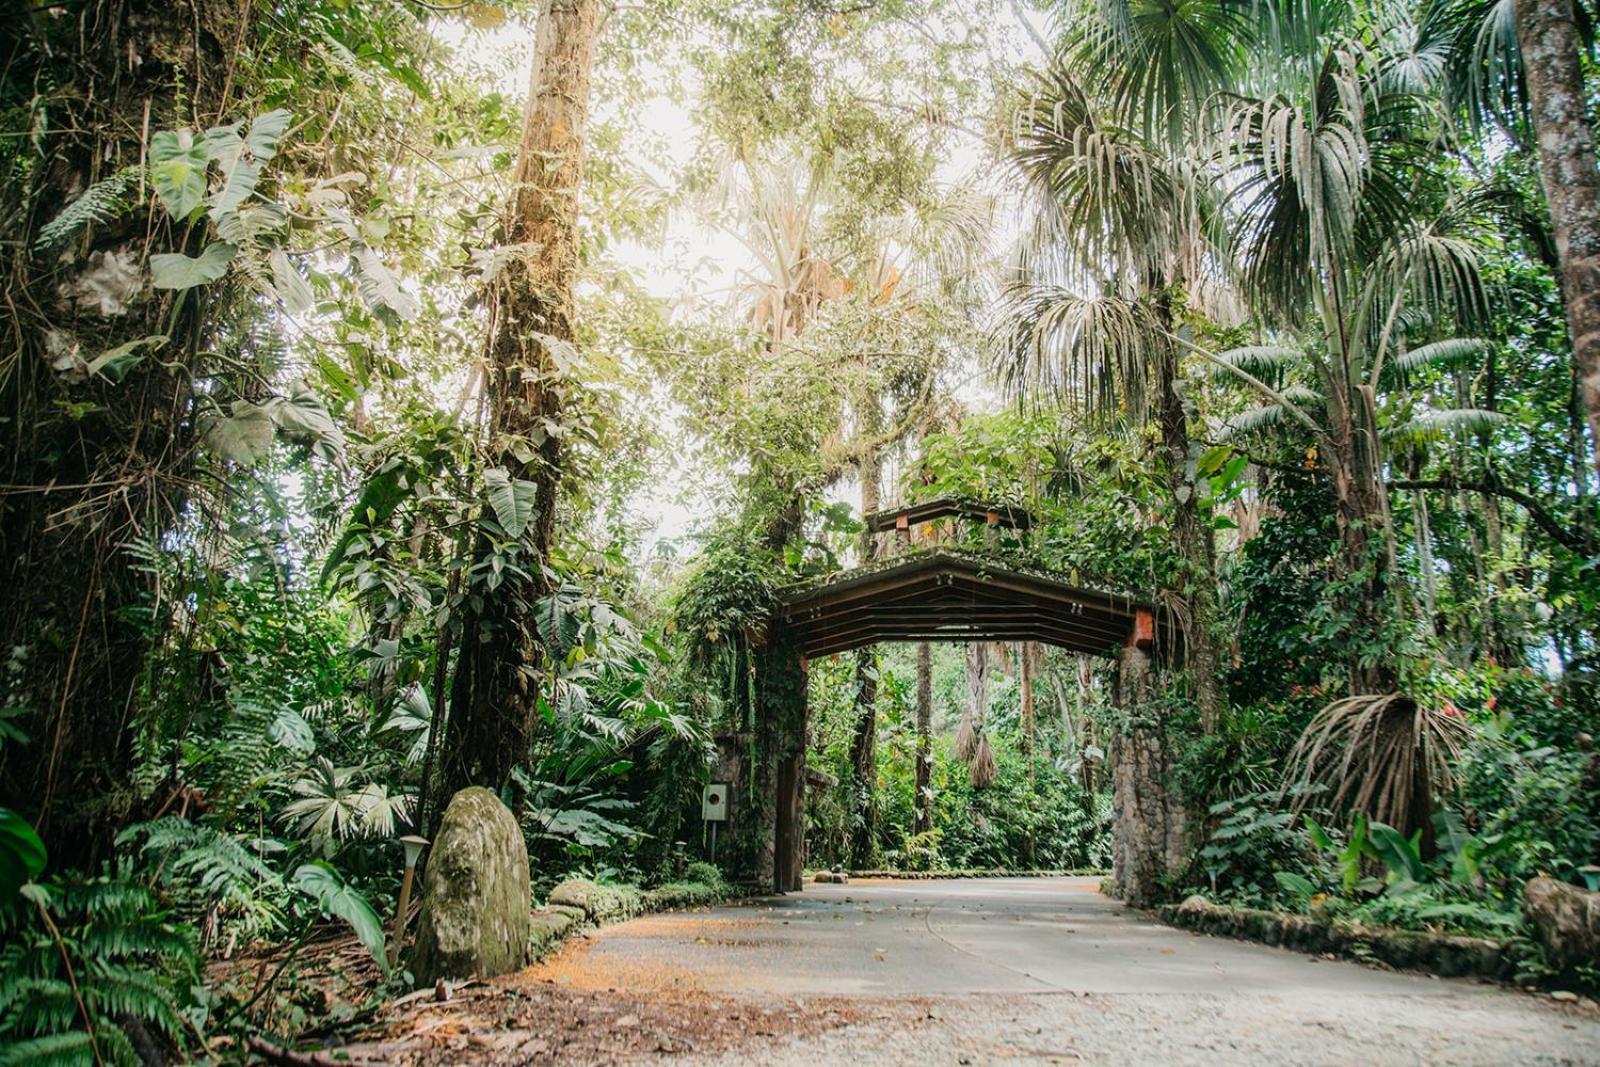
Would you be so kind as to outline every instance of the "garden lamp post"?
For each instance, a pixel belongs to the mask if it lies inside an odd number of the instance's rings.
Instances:
[[[422,851],[429,843],[427,839],[416,835],[407,835],[399,839],[404,849],[404,869],[397,910],[392,926],[390,953],[390,965],[397,963],[401,936],[405,926],[416,865]]]

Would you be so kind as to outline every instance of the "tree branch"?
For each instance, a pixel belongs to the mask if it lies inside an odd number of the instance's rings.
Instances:
[[[1452,474],[1432,479],[1404,479],[1388,481],[1387,485],[1392,489],[1422,490],[1467,491],[1502,497],[1520,505],[1528,512],[1529,518],[1553,540],[1579,556],[1600,556],[1600,540],[1584,530],[1570,528],[1564,525],[1535,498],[1524,492],[1501,484],[1495,479],[1466,480]]]

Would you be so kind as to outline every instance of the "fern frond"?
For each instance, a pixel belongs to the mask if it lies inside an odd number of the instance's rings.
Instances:
[[[34,243],[35,250],[44,251],[67,241],[92,224],[108,221],[128,211],[133,206],[124,196],[139,176],[139,167],[124,167],[89,187],[49,222],[41,227]]]
[[[79,1018],[77,1005],[70,986],[65,980],[52,977],[24,977],[4,982],[4,991],[0,995],[0,1017],[5,1018],[7,1031],[29,1035],[57,1032],[70,1028]]]
[[[0,1067],[83,1067],[94,1063],[93,1049],[88,1033],[83,1031],[61,1032],[0,1046]]]
[[[177,1005],[169,984],[160,977],[144,970],[101,963],[95,967],[83,985],[85,1000],[93,1012],[112,1018],[125,1015],[137,1018],[158,1028],[170,1037],[176,1036],[180,1025]]]

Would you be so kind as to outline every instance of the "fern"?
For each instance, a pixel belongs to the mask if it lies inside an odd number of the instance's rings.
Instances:
[[[140,841],[139,851],[146,860],[156,865],[162,888],[171,895],[180,914],[192,920],[208,915],[219,922],[234,921],[247,938],[282,928],[282,907],[288,891],[281,877],[262,857],[265,843],[258,843],[255,851],[227,832],[173,815],[131,827],[118,837],[119,845]]]
[[[88,1033],[84,1031],[71,1031],[0,1045],[0,1067],[58,1067],[80,1067],[94,1062],[94,1052]]]
[[[149,888],[134,882],[103,876],[81,881],[36,885],[0,912],[0,927],[11,936],[0,958],[0,1064],[93,1063],[139,1064],[140,1060],[122,1024],[133,1019],[176,1045],[182,1041],[180,993],[191,988],[199,962],[192,929],[170,920]]]
[[[126,212],[132,205],[124,196],[140,175],[139,167],[125,167],[87,188],[82,195],[68,205],[53,219],[41,228],[35,240],[35,249],[43,251],[67,241],[92,224],[108,221]]]

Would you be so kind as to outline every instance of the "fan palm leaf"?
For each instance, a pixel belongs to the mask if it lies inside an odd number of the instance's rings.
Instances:
[[[1437,797],[1455,787],[1452,765],[1459,758],[1470,731],[1464,719],[1452,709],[1431,709],[1400,693],[1351,696],[1326,706],[1311,720],[1290,754],[1281,791],[1298,811],[1312,795],[1325,795],[1334,811],[1362,814],[1368,819],[1395,827],[1408,836],[1417,829],[1426,829]],[[1326,795],[1310,788],[1318,784],[1327,787]]]

